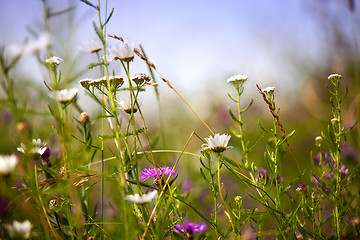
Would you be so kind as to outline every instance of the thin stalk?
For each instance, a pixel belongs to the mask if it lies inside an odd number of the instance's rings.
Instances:
[[[229,210],[229,209],[223,197],[221,187],[220,174],[221,156],[220,154],[218,157],[217,179],[218,181],[218,190],[220,198],[226,210],[226,214],[229,219],[230,223],[234,233],[235,237],[235,239],[240,239],[236,232],[236,227],[235,229],[234,222],[232,220],[231,214],[232,214]]]

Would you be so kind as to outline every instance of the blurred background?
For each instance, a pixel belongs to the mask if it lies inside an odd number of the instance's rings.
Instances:
[[[258,120],[266,127],[272,127],[271,115],[256,88],[256,83],[263,87],[274,86],[277,106],[281,108],[280,118],[287,132],[297,130],[291,141],[301,168],[305,169],[311,162],[311,152],[315,150],[315,137],[325,130],[332,117],[329,95],[325,87],[328,82],[327,77],[334,72],[343,75],[343,93],[348,86],[350,92],[344,103],[344,126],[349,127],[359,116],[360,72],[359,68],[360,6],[356,0],[319,0],[237,1],[233,0],[219,1],[212,0],[152,1],[141,0],[123,1],[108,0],[107,14],[114,8],[113,16],[107,26],[107,34],[114,34],[143,47],[148,58],[205,120],[215,132],[228,133],[235,126],[226,108],[231,107],[236,113],[236,105],[228,99],[227,93],[235,94],[235,90],[226,81],[228,77],[237,74],[244,74],[248,76],[242,101],[244,107],[254,98],[254,104],[243,117],[246,139],[252,144],[263,134],[268,141],[266,134],[258,127]],[[96,56],[79,51],[79,46],[85,41],[97,39],[92,22],[99,22],[96,11],[80,1],[33,0],[0,0],[0,46],[5,47],[5,56],[11,57],[11,49],[34,39],[48,28],[51,34],[51,46],[53,54],[64,59],[59,68],[66,83],[63,87],[80,87],[79,82],[82,78],[101,77],[99,68],[87,69],[87,64],[97,61]],[[211,134],[181,101],[169,87],[158,78],[161,104],[157,104],[153,89],[149,88],[141,97],[145,99],[143,107],[149,128],[154,135],[154,149],[182,149],[191,132],[195,131],[204,138]],[[16,93],[25,109],[33,109],[44,114],[35,115],[24,110],[24,117],[33,128],[32,137],[55,142],[56,137],[49,129],[47,102],[47,90],[42,81],[48,81],[47,67],[38,63],[47,59],[46,50],[35,55],[24,55],[11,74],[15,84]],[[200,178],[198,163],[194,161],[194,157],[185,155],[178,170],[186,169],[179,178],[189,189],[198,186],[192,198],[204,197],[202,186],[205,182]],[[0,137],[0,152],[16,151],[20,138],[9,139],[16,124],[5,104],[0,106],[1,120]],[[292,177],[299,175],[291,154],[283,155],[282,175],[288,183]],[[80,90],[79,106],[89,113],[93,120],[100,112],[100,108]],[[263,168],[264,147],[260,143],[249,158]],[[350,133],[347,143],[356,154],[359,149],[359,133]],[[142,72],[148,73],[147,66],[137,57],[132,65],[132,73]],[[231,151],[235,158],[241,156],[239,140],[233,137],[229,143],[236,148]],[[187,151],[199,154],[202,143],[197,139],[189,145]],[[166,164],[174,162],[178,154],[171,154],[157,157],[160,162]],[[44,12],[55,13],[70,10],[66,13],[51,17],[45,27],[44,22]],[[224,179],[231,196],[238,194],[230,179]],[[111,63],[110,67],[118,74],[123,74],[120,63]],[[108,39],[109,46],[117,42],[113,39]],[[105,1],[100,1],[105,15]],[[43,9],[46,1],[49,10]],[[0,96],[5,95],[0,89]],[[159,105],[162,110],[159,115]]]

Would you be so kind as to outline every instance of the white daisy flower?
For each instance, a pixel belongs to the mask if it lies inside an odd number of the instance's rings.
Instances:
[[[124,42],[124,43],[117,45],[110,46],[112,47],[108,49],[109,53],[107,56],[110,62],[111,61],[115,60],[119,60],[123,61],[128,62],[132,61],[134,58],[134,45],[135,44],[131,43]]]
[[[118,108],[124,110],[126,113],[131,114],[131,99],[129,98],[125,100],[121,99],[119,101],[114,100],[118,103]],[[138,107],[136,103],[134,101],[133,105],[134,109],[133,108],[133,113],[136,113],[138,109],[137,107]],[[143,103],[143,100],[141,99],[137,99],[137,103],[139,104],[139,108]]]
[[[46,33],[41,33],[35,41],[31,41],[26,44],[23,52],[27,54],[37,53],[38,52],[46,48],[50,42],[50,35]]]
[[[275,89],[275,87],[267,87],[262,90],[262,91],[266,93],[266,94],[270,94],[274,93]]]
[[[53,56],[53,57],[46,59],[46,61],[44,62],[51,64],[53,64],[57,66],[64,60],[59,57]]]
[[[91,53],[97,52],[101,50],[102,48],[102,43],[99,41],[94,40],[90,40],[85,42],[78,48],[81,50],[81,51]]]
[[[138,194],[124,196],[126,197],[124,199],[128,201],[133,202],[137,204],[142,204],[151,202],[151,201],[157,197],[157,190],[150,192],[141,196]]]
[[[0,155],[0,175],[7,175],[11,173],[14,169],[18,161],[17,157],[13,154],[8,156],[4,155]]]
[[[16,237],[21,237],[26,239],[30,238],[30,236],[32,225],[30,221],[28,220],[27,220],[23,222],[19,222],[15,220],[14,220],[12,224],[4,224],[4,225],[8,232],[11,238]]]
[[[207,137],[209,138],[205,138],[206,143],[202,145],[202,151],[211,150],[215,152],[222,152],[226,150],[227,148],[231,148],[231,146],[228,146],[228,143],[231,137],[231,135],[224,134],[220,135],[218,132],[214,137],[212,136]]]
[[[77,88],[74,88],[70,89],[65,89],[57,91],[55,91],[52,95],[53,98],[57,100],[61,103],[67,103],[74,99],[76,96],[78,92],[78,90]]]
[[[31,150],[30,148],[29,153],[37,153],[39,149],[43,144],[44,146],[44,143],[40,140],[42,139],[33,139],[31,145]],[[26,145],[24,143],[20,143],[20,147],[17,148],[17,152],[18,151],[24,154],[27,152],[28,152]]]
[[[229,78],[227,80],[228,83],[237,84],[245,82],[248,78],[248,76],[246,75],[236,75],[232,76]]]

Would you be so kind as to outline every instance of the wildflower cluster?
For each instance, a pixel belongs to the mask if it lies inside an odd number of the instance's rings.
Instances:
[[[84,76],[98,73],[98,77],[81,79],[74,70],[65,68],[71,61],[67,55],[55,56],[52,52],[59,52],[52,44],[48,19],[68,12],[62,11],[53,13],[44,0],[46,34],[39,34],[37,39],[12,48],[15,60],[7,61],[0,48],[0,65],[5,82],[1,86],[6,94],[0,100],[0,136],[2,140],[0,160],[0,239],[166,239],[294,239],[358,239],[360,223],[358,173],[358,130],[355,124],[348,124],[343,115],[344,100],[341,74],[331,74],[328,78],[331,110],[332,116],[326,117],[328,126],[315,137],[304,137],[299,144],[300,133],[294,140],[295,130],[288,131],[289,126],[283,119],[292,119],[294,112],[287,109],[280,111],[277,101],[280,94],[278,88],[256,86],[259,94],[256,98],[265,101],[263,105],[256,102],[255,110],[251,109],[254,100],[244,101],[243,91],[251,84],[247,75],[235,74],[222,82],[233,88],[228,96],[232,103],[228,109],[228,114],[211,112],[212,124],[227,133],[216,133],[147,58],[144,49],[116,35],[107,35],[107,25],[115,12],[106,13],[104,18],[102,5],[83,0],[100,18],[92,24],[98,39],[84,42],[79,49],[97,60],[86,65],[94,72],[81,72]],[[39,90],[39,100],[34,103],[19,94],[22,90],[13,80],[12,71],[22,54],[35,53],[44,71],[49,71]],[[157,77],[186,104],[199,120],[191,124],[175,106],[174,117],[170,112],[162,110],[162,98],[156,82]],[[159,109],[159,119],[151,123],[144,109],[153,104],[144,96],[154,89]],[[146,74],[133,63],[138,60],[145,64]],[[266,110],[268,117],[258,119],[261,109]],[[309,153],[304,147],[316,149]],[[350,112],[347,117],[357,115]]]

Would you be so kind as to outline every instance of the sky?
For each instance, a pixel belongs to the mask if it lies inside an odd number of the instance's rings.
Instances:
[[[136,44],[142,44],[150,60],[156,65],[158,70],[179,89],[195,93],[212,86],[221,86],[233,74],[247,74],[253,86],[257,83],[265,87],[271,85],[281,88],[292,89],[299,87],[300,73],[293,58],[300,59],[304,58],[308,63],[320,61],[326,51],[323,47],[326,36],[323,25],[319,24],[318,11],[325,3],[328,10],[335,0],[278,0],[274,1],[262,0],[253,1],[247,0],[200,0],[196,1],[190,0],[154,1],[142,0],[120,1],[108,0],[108,13],[114,7],[114,14],[107,27],[107,33],[121,36],[125,39]],[[43,24],[43,6],[41,0],[14,0],[10,1],[0,0],[0,45],[8,45],[12,43],[19,43],[32,36],[26,28],[30,27],[40,32]],[[93,21],[98,21],[96,11],[80,1],[62,1],[48,0],[51,11],[59,11],[75,5],[73,12],[73,30],[71,34],[76,47],[84,41],[97,38],[91,25]],[[59,17],[51,20],[50,25],[54,33],[65,33],[67,17]],[[87,64],[90,59],[74,47],[74,54]],[[105,1],[101,1],[101,8],[105,10]],[[35,71],[30,64],[26,64],[28,69]],[[92,74],[91,71],[82,76],[87,77]],[[57,40],[60,45],[62,41],[61,35]],[[62,53],[58,51],[60,58]]]

